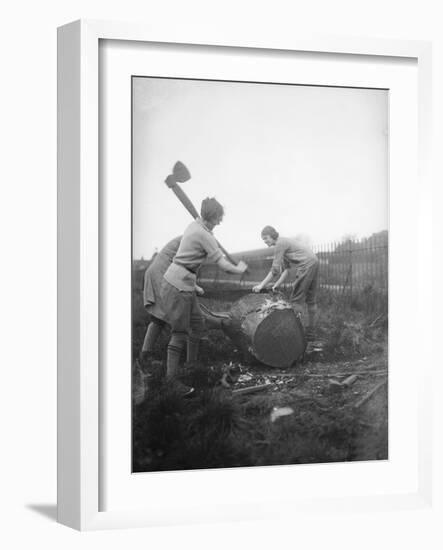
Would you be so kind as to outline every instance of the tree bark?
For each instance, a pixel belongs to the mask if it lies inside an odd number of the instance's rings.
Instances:
[[[290,305],[281,294],[248,294],[235,302],[232,306],[230,314],[233,324],[226,332],[242,352],[246,361],[253,362],[257,360],[271,367],[289,367],[302,356],[306,346],[303,328],[300,320]]]

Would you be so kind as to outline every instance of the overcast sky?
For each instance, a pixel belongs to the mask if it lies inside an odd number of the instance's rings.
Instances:
[[[164,181],[177,160],[184,162],[190,170],[192,179],[181,185],[199,211],[202,198],[214,195],[225,207],[224,222],[215,229],[216,236],[226,249],[233,252],[264,247],[259,234],[264,225],[273,225],[284,236],[308,235],[313,244],[329,243],[351,233],[363,237],[388,228],[388,95],[387,91],[302,86],[145,78],[133,78],[133,258],[148,257],[171,238],[181,234],[192,219]]]

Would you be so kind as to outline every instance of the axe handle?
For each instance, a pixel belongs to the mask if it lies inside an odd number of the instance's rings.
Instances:
[[[218,246],[225,256],[227,260],[236,266],[238,263],[237,261],[232,258],[232,257],[221,244],[217,241]]]
[[[200,217],[196,209],[192,203],[189,198],[179,185],[176,183],[173,185],[168,185],[172,190],[183,205],[188,211],[195,220]],[[238,261],[237,263],[218,241],[217,242],[218,246],[225,256],[232,264],[237,265]]]
[[[191,215],[195,219],[199,217],[199,215],[197,211],[192,203],[188,197],[184,192],[181,187],[177,184],[176,184],[170,188],[172,189],[172,190],[180,201],[188,211]]]

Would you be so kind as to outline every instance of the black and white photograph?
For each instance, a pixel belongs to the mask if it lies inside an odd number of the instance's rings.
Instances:
[[[132,79],[132,472],[145,472],[388,460],[388,379],[389,91],[385,89],[354,88],[298,84],[163,78],[140,75]]]
[[[3,389],[3,548],[94,549],[103,542],[109,550],[132,546],[187,550],[223,550],[227,548],[335,550],[390,548],[435,550],[442,547],[443,478],[439,467],[443,453],[442,404],[438,394],[443,381],[439,343],[443,329],[443,219],[442,212],[443,47],[440,3],[358,2],[229,1],[103,2],[32,3],[27,1],[5,5],[2,121],[5,132],[3,171],[4,298]]]

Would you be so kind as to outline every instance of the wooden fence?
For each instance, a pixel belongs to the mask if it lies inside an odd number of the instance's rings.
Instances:
[[[319,278],[320,287],[333,291],[350,293],[352,295],[354,291],[372,289],[386,293],[388,289],[388,242],[387,232],[364,239],[358,240],[354,239],[341,242],[313,246],[320,263]],[[231,255],[238,261],[242,259],[247,262],[249,267],[248,272],[243,275],[228,274],[219,269],[215,264],[203,264],[199,272],[199,282],[208,293],[215,294],[226,292],[248,292],[266,276],[271,266],[273,253],[271,248],[266,248]],[[135,260],[133,266],[133,285],[134,291],[141,291],[143,287],[143,274],[150,262]],[[289,278],[288,285],[292,282]]]
[[[340,243],[331,243],[315,246],[314,250],[320,262],[320,287],[340,290],[347,290],[352,294],[353,290],[362,290],[366,288],[372,288],[384,292],[388,291],[388,246],[387,235],[382,235],[360,240],[350,240]]]

